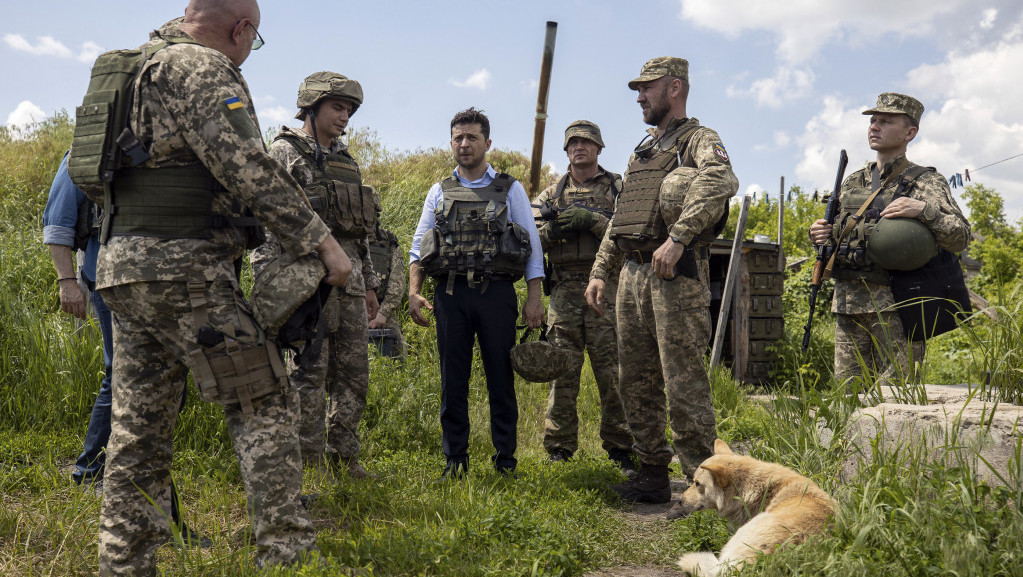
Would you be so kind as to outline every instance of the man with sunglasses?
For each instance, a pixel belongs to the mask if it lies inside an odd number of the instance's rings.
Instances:
[[[119,168],[107,194],[103,238],[97,266],[97,286],[114,315],[113,414],[99,532],[99,575],[157,575],[156,550],[169,536],[171,440],[187,372],[191,370],[203,398],[221,403],[246,490],[259,566],[294,563],[316,546],[314,529],[300,502],[301,464],[292,408],[297,405],[276,347],[264,341],[239,286],[236,267],[246,247],[259,241],[257,224],[264,223],[290,254],[315,254],[324,264],[328,284],[344,285],[352,267],[326,225],[308,206],[295,182],[266,151],[248,90],[238,67],[262,41],[257,31],[261,15],[256,0],[191,0],[183,18],[166,23],[143,47],[151,54],[132,87],[127,134],[137,137],[136,166]]]
[[[676,57],[659,57],[645,63],[640,76],[627,85],[637,93],[645,122],[653,127],[631,157],[614,214],[592,268],[585,298],[593,309],[602,315],[608,276],[622,262],[616,302],[620,371],[620,391],[641,467],[637,475],[611,487],[626,500],[664,504],[672,498],[668,466],[675,451],[685,477],[690,478],[702,461],[711,455],[716,433],[708,376],[702,362],[711,331],[708,271],[709,245],[727,218],[727,204],[739,187],[719,135],[687,115],[688,61]],[[672,445],[668,443],[664,432],[670,415]],[[673,507],[668,518],[680,517],[681,510]]]

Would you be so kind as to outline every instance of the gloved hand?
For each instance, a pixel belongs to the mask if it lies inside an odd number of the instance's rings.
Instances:
[[[556,223],[564,230],[589,230],[597,221],[597,214],[584,208],[577,206],[572,206],[563,211],[558,217]]]

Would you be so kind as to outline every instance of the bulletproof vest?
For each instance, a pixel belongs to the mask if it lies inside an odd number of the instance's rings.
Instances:
[[[214,213],[212,207],[213,194],[225,190],[205,166],[201,164],[171,167],[123,169],[117,172],[105,197],[101,241],[106,242],[110,236],[139,236],[163,238],[210,238],[214,228],[233,228],[239,236],[238,240],[251,250],[263,242],[265,233],[258,219],[246,208],[235,202],[229,214]]]
[[[293,133],[280,133],[273,140],[283,139],[296,148],[313,169],[314,181],[304,191],[314,210],[328,225],[335,236],[347,238],[364,238],[376,229],[376,211],[372,187],[363,185],[358,165],[347,150],[336,153],[325,153],[322,165],[317,163],[314,149],[306,140]]]
[[[528,232],[521,226],[510,221],[507,197],[514,178],[500,172],[489,185],[479,188],[469,188],[461,185],[455,177],[449,177],[440,183],[444,198],[435,209],[435,228],[423,236],[420,262],[427,274],[435,277],[448,276],[448,292],[452,292],[456,276],[465,276],[471,286],[494,279],[516,280],[525,274],[525,265],[531,250]]]
[[[688,150],[688,144],[699,125],[695,122],[687,122],[660,141],[666,144],[671,143],[667,149],[663,148],[655,142],[646,146],[647,137],[636,149],[634,156],[627,169],[624,186],[616,205],[614,218],[611,224],[610,235],[623,250],[654,250],[668,238],[668,228],[661,213],[659,201],[661,183],[668,174],[679,166],[696,167],[695,162]]]
[[[76,110],[76,118],[71,150],[68,161],[68,172],[73,182],[94,202],[101,203],[118,169],[137,166],[149,159],[149,155],[129,126],[129,115],[135,95],[134,85],[145,62],[165,47],[179,43],[196,44],[194,40],[184,38],[161,38],[160,42],[136,49],[116,50],[101,54],[93,64],[89,86],[82,103]]]
[[[382,301],[387,292],[390,273],[391,250],[398,248],[398,241],[394,234],[377,226],[376,234],[371,237],[368,245],[369,255],[380,284],[376,290],[377,299]]]
[[[841,280],[863,280],[878,284],[889,284],[890,272],[867,259],[867,246],[874,229],[881,218],[880,214],[887,205],[902,195],[916,179],[933,168],[918,166],[912,166],[902,172],[895,187],[887,187],[877,194],[857,221],[854,217],[873,192],[869,185],[852,187],[841,194],[841,212],[837,215],[834,227],[836,233],[844,230],[850,220],[854,220],[855,224],[851,229],[839,242],[835,251],[835,260],[839,265],[833,270],[832,277]]]
[[[87,198],[86,200],[78,205],[75,232],[72,249],[78,251],[85,251],[89,240],[94,234],[98,234],[102,216],[98,205]]]
[[[562,235],[562,241],[547,250],[547,259],[548,265],[557,269],[576,271],[590,271],[602,239],[587,230],[585,231],[565,231]],[[567,173],[559,181],[554,194],[550,200],[552,205],[558,209],[564,209],[578,203],[597,209],[610,211],[614,210],[613,199],[618,196],[618,185],[615,181],[621,178],[614,173],[607,172],[603,174],[609,179],[612,196],[612,201],[594,191],[571,191],[566,197],[565,190],[570,177]]]

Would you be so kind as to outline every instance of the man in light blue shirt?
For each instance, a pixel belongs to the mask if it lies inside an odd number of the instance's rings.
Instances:
[[[509,352],[515,344],[515,325],[518,309],[514,281],[524,276],[527,282],[527,297],[521,319],[533,329],[541,326],[544,314],[542,301],[543,255],[528,196],[519,182],[495,171],[485,159],[491,145],[489,120],[481,111],[471,108],[455,115],[451,122],[451,147],[458,166],[452,176],[430,188],[410,249],[409,311],[413,321],[422,326],[430,326],[423,309],[432,310],[437,321],[437,338],[441,367],[441,423],[446,461],[444,477],[460,477],[467,473],[469,428],[468,395],[474,341],[478,340],[487,381],[491,419],[491,434],[496,453],[491,457],[495,468],[501,473],[514,475],[518,411]],[[432,306],[420,292],[427,273],[438,280]],[[521,245],[528,237],[528,248]]]

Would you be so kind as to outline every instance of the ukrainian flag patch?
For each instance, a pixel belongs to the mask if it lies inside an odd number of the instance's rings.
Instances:
[[[232,97],[224,100],[224,102],[228,109],[229,110],[235,110],[244,107],[244,104],[239,97]]]
[[[722,143],[718,142],[713,145],[713,150],[716,155],[720,157],[723,161],[727,162],[729,159],[728,155],[724,148]]]

